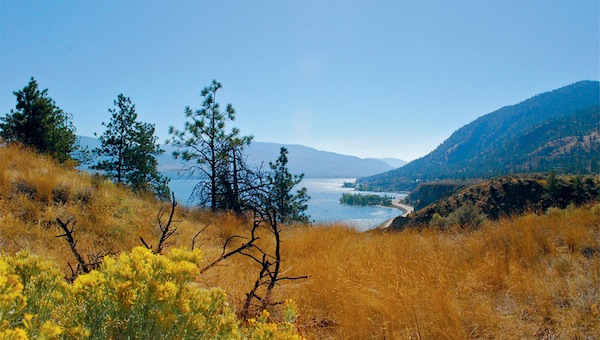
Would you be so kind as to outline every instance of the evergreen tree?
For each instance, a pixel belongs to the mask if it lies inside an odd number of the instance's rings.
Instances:
[[[292,175],[287,167],[288,159],[287,157],[288,151],[284,146],[280,150],[280,155],[275,163],[268,163],[271,170],[267,177],[268,192],[270,193],[269,201],[262,203],[267,206],[271,206],[273,213],[273,219],[282,223],[288,223],[294,221],[304,223],[309,222],[309,216],[305,214],[307,207],[307,202],[310,198],[307,194],[307,190],[303,187],[293,194],[292,189],[302,181],[304,174],[296,175]]]
[[[210,86],[204,88],[201,93],[204,100],[201,108],[195,111],[188,107],[184,110],[187,120],[183,130],[178,130],[171,126],[169,132],[172,137],[168,142],[181,150],[173,153],[173,157],[195,162],[187,170],[189,175],[200,179],[193,192],[200,205],[210,205],[212,211],[232,208],[232,205],[237,206],[239,190],[239,180],[238,176],[242,158],[240,154],[242,148],[250,143],[252,137],[240,137],[238,128],[227,133],[225,124],[235,120],[235,111],[230,103],[223,111],[216,99],[216,95],[222,85],[214,79]]]
[[[97,155],[104,158],[91,168],[104,171],[108,177],[117,183],[127,185],[136,191],[145,191],[152,192],[159,198],[165,200],[169,198],[170,192],[168,185],[168,179],[159,174],[157,168],[158,163],[156,157],[164,152],[157,143],[157,138],[154,134],[156,129],[153,124],[138,122],[135,107],[129,98],[120,93],[118,97],[114,102],[115,108],[108,109],[112,116],[109,124],[103,123],[106,129],[99,139],[102,147],[93,150]]]
[[[27,85],[21,90],[13,92],[17,99],[16,110],[13,110],[0,120],[0,137],[8,141],[16,141],[35,148],[39,152],[48,154],[63,162],[72,158],[71,153],[77,149],[77,139],[75,133],[76,129],[72,123],[72,115],[60,109],[52,98],[48,96],[48,89],[39,90],[36,80],[32,77]]]
[[[224,210],[231,210],[240,216],[245,208],[245,201],[252,188],[252,182],[255,174],[250,171],[248,166],[245,161],[246,156],[243,151],[246,146],[250,145],[253,136],[245,136],[239,137],[239,129],[233,128],[227,145],[225,147],[224,154],[225,162],[220,175],[217,189],[218,193],[217,196],[218,208]]]

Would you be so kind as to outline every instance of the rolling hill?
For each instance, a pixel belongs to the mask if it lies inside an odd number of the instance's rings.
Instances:
[[[404,161],[396,159],[383,160],[368,158],[363,159],[358,157],[317,150],[313,148],[300,145],[289,145],[276,143],[254,142],[247,148],[248,164],[257,165],[263,163],[274,162],[278,156],[281,147],[286,147],[289,152],[289,161],[288,166],[291,172],[295,174],[304,173],[306,178],[351,178],[368,176],[394,169]],[[183,167],[180,160],[172,158],[173,146],[162,146],[166,152],[157,158],[159,171],[173,177],[177,176],[177,171]],[[92,149],[99,146],[99,141],[95,138],[81,136],[81,145]]]
[[[496,176],[519,172],[534,172],[554,170],[567,173],[591,173],[598,172],[600,167],[599,150],[600,141],[599,128],[600,83],[596,81],[582,81],[550,92],[537,95],[518,104],[504,107],[481,117],[459,129],[433,151],[427,155],[409,163],[401,168],[365,178],[360,178],[357,182],[371,189],[394,190],[412,190],[420,183],[433,180],[454,179],[464,179]]]

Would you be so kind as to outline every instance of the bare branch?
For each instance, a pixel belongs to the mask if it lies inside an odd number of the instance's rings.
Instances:
[[[171,229],[171,225],[174,221],[173,218],[177,204],[175,197],[172,191],[172,200],[170,212],[168,219],[164,225],[163,221],[163,217],[166,212],[161,208],[157,216],[159,230],[161,231],[161,235],[156,249],[152,251],[156,254],[160,254],[165,247],[171,245],[171,242],[166,241],[177,232],[177,228]],[[144,246],[148,249],[152,249],[152,246],[147,243],[141,236],[140,240]]]
[[[200,273],[203,273],[216,265],[220,262],[236,254],[240,253],[244,250],[250,248],[254,246],[254,242],[256,242],[259,238],[253,235],[251,239],[230,252],[224,253],[218,258],[211,263],[200,270]]]
[[[60,227],[64,232],[64,234],[55,237],[64,237],[69,245],[72,252],[76,259],[78,264],[77,267],[81,268],[84,273],[89,273],[91,270],[90,266],[87,264],[79,252],[76,246],[77,242],[72,235],[75,231],[76,220],[68,220],[65,224],[61,219],[57,217],[56,220]],[[73,271],[72,266],[71,268],[72,273],[78,274],[78,271]],[[68,224],[72,221],[71,229],[69,229]],[[73,279],[74,277],[77,275],[73,275]]]
[[[206,229],[210,226],[213,220],[214,216],[213,216],[206,225],[195,234],[192,240],[192,244],[191,249],[194,250],[195,246],[196,238]]]
[[[140,236],[140,239],[143,244],[147,249],[151,250],[152,248],[152,246],[147,244],[143,238],[143,237]]]
[[[294,280],[307,279],[311,277],[308,275],[301,275],[303,276],[291,277],[282,277],[278,278],[275,280],[276,282],[286,280]]]

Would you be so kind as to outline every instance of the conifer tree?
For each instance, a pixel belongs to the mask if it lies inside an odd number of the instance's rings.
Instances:
[[[168,142],[179,149],[172,154],[176,158],[180,158],[186,161],[192,161],[187,170],[189,175],[200,179],[199,183],[195,186],[193,194],[198,200],[199,205],[210,205],[212,211],[232,208],[237,206],[234,189],[239,192],[239,188],[235,189],[239,182],[231,178],[239,173],[240,158],[239,153],[244,146],[249,144],[253,137],[239,137],[239,130],[234,128],[230,132],[226,132],[226,123],[235,121],[235,111],[230,103],[223,111],[216,99],[216,95],[222,85],[214,79],[210,86],[204,88],[201,93],[204,100],[201,108],[193,111],[189,106],[184,109],[187,120],[182,131],[171,126],[169,132],[172,137]],[[231,165],[237,166],[232,170]]]
[[[168,179],[159,174],[157,168],[158,163],[156,157],[164,152],[157,143],[157,138],[154,134],[156,129],[153,124],[138,122],[135,107],[129,98],[120,93],[118,97],[114,102],[115,108],[108,109],[112,116],[109,123],[102,123],[107,128],[99,138],[101,146],[93,151],[102,158],[91,168],[104,171],[108,177],[117,183],[127,185],[136,191],[145,191],[152,192],[159,198],[165,200],[169,198],[170,192],[168,185]]]
[[[16,110],[13,110],[0,120],[0,136],[7,141],[16,141],[35,148],[39,152],[48,154],[63,162],[72,158],[71,153],[77,149],[77,139],[75,133],[76,129],[72,123],[72,115],[65,112],[56,105],[54,100],[48,96],[48,89],[39,90],[37,81],[32,77],[27,85],[21,90],[13,92],[17,99]]]
[[[307,189],[303,187],[294,194],[291,190],[302,181],[304,174],[296,175],[292,175],[287,167],[288,159],[287,157],[288,151],[284,146],[280,150],[280,154],[275,163],[268,163],[271,170],[267,177],[270,195],[270,201],[262,204],[271,205],[274,218],[277,222],[283,223],[296,222],[307,223],[310,217],[305,214],[307,208],[307,202],[310,198],[307,194]]]

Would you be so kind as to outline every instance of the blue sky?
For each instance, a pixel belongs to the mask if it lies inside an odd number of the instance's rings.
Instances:
[[[168,126],[183,127],[185,106],[197,108],[201,106],[200,90],[215,78],[224,85],[217,98],[224,105],[231,102],[237,111],[236,126],[259,141],[301,144],[323,150],[365,157],[394,157],[410,160],[426,155],[457,129],[484,114],[544,92],[585,79],[598,80],[600,59],[599,6],[598,0],[514,1],[167,1],[42,1],[0,0],[0,114],[7,114],[17,103],[12,92],[23,87],[33,75],[63,110],[72,113],[79,134],[89,136],[103,131],[102,122],[110,120],[108,110],[120,92],[132,99],[141,121],[155,123],[161,140],[167,137]]]

